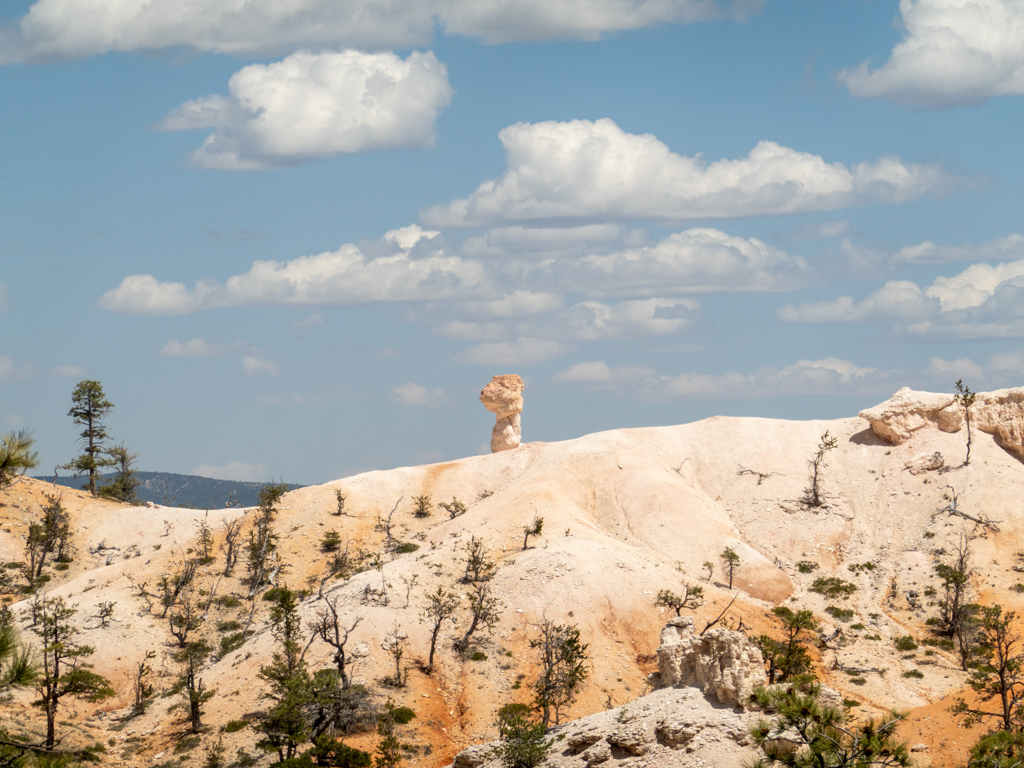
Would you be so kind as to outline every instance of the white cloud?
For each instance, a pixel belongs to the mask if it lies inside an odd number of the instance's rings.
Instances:
[[[565,353],[568,349],[559,342],[536,338],[520,338],[515,341],[507,342],[484,343],[460,352],[453,358],[458,363],[482,365],[528,366],[543,362]]]
[[[156,128],[169,131],[215,128],[190,160],[195,166],[226,170],[257,170],[289,165],[338,154],[388,149],[432,147],[435,139],[435,122],[438,112],[450,103],[452,93],[445,66],[431,53],[412,52],[405,61],[393,53],[366,53],[347,51],[336,53],[296,53],[277,63],[248,65],[233,75],[228,83],[229,96],[214,95],[187,102],[174,110]]]
[[[245,375],[278,375],[280,372],[277,366],[272,362],[253,356],[245,356],[243,359],[243,368]]]
[[[1024,351],[1012,351],[995,355],[989,360],[988,368],[994,371],[1019,375],[1024,373]]]
[[[0,283],[0,311],[7,311],[9,308],[9,293],[7,285],[3,283]]]
[[[751,374],[744,374],[734,371],[723,374],[686,373],[673,377],[664,377],[658,394],[667,399],[682,399],[692,397],[712,399],[727,397],[759,397],[807,394],[840,394],[877,390],[889,375],[874,368],[856,366],[850,361],[830,357],[819,360],[802,360],[780,369],[768,367]]]
[[[208,342],[200,338],[196,338],[186,342],[170,341],[159,350],[159,356],[176,358],[185,357],[194,357],[217,356],[227,354],[228,349],[224,346]]]
[[[695,228],[673,234],[651,245],[546,264],[534,271],[545,280],[555,279],[565,285],[588,290],[595,295],[634,295],[656,291],[662,294],[677,292],[768,291],[792,288],[801,280],[807,264],[801,257],[793,257],[755,238],[733,237],[717,229]]]
[[[448,399],[447,394],[444,389],[438,388],[430,390],[423,386],[413,382],[408,382],[390,389],[390,398],[395,402],[406,406],[423,407],[437,407],[446,403]]]
[[[61,365],[54,368],[54,370],[57,375],[67,378],[78,378],[84,376],[86,372],[85,367],[70,365]]]
[[[162,0],[152,3],[112,3],[107,0],[37,0],[15,30],[0,31],[0,62],[78,58],[107,52],[187,46],[203,51],[253,57],[277,55],[299,49],[337,49],[349,47],[365,50],[406,48],[428,44],[436,24],[448,33],[478,38],[488,43],[554,39],[596,40],[606,33],[667,23],[687,23],[743,15],[760,7],[762,0],[737,0],[721,3],[710,0],[564,0],[558,3],[530,0],[284,0],[273,2],[236,2],[232,0]]]
[[[616,386],[632,384],[657,376],[655,370],[645,366],[635,366],[623,365],[611,367],[602,361],[577,363],[565,371],[560,372],[553,377],[553,382],[603,386]]]
[[[10,356],[0,354],[0,382],[15,379],[29,378],[33,373],[32,368],[29,364],[20,363]]]
[[[858,322],[884,320],[896,320],[896,331],[912,336],[935,338],[1000,338],[1024,336],[1024,260],[994,265],[974,264],[953,277],[938,276],[930,286],[922,288],[910,281],[891,281],[859,303],[849,296],[814,304],[788,305],[778,312],[779,319],[790,322]]]
[[[1024,5],[1018,0],[901,0],[899,5],[904,29],[903,40],[894,47],[888,61],[878,69],[870,70],[868,61],[839,73],[839,80],[856,96],[885,99],[925,108],[943,107],[981,102],[993,96],[1024,94]]]
[[[698,218],[785,214],[828,210],[876,202],[901,203],[947,188],[955,182],[936,165],[907,164],[895,156],[849,166],[762,140],[745,158],[708,163],[699,155],[691,157],[676,154],[654,136],[625,133],[609,118],[594,121],[519,123],[503,129],[498,135],[506,151],[507,170],[499,177],[482,183],[470,197],[424,210],[420,218],[434,227],[486,226],[510,221],[539,221],[558,218],[617,220],[637,218],[671,220]]]
[[[784,368],[766,367],[751,373],[732,371],[719,374],[688,372],[676,375],[665,375],[643,366],[624,366],[611,367],[602,361],[581,363],[555,375],[554,382],[616,391],[623,396],[646,401],[659,402],[690,399],[753,398],[807,394],[850,394],[868,392],[886,392],[891,385],[891,373],[868,367],[858,366],[851,361],[831,357],[818,360],[800,360]]]
[[[230,277],[224,284],[211,280],[200,280],[191,291],[182,283],[159,281],[151,275],[132,275],[124,278],[120,286],[103,294],[96,303],[105,310],[130,314],[161,315],[182,314],[215,307],[265,305],[349,305],[381,301],[413,301],[470,298],[481,291],[485,271],[480,264],[448,254],[441,248],[416,259],[417,248],[401,251],[393,241],[380,241],[371,245],[382,255],[370,256],[357,246],[348,243],[337,251],[302,257],[287,262],[257,261],[247,273]]]
[[[933,376],[951,381],[963,379],[974,381],[984,378],[983,368],[968,358],[963,358],[949,361],[938,357],[932,357],[926,372]]]
[[[963,244],[958,246],[938,245],[929,241],[925,241],[919,244],[902,248],[891,257],[892,263],[898,265],[985,261],[1024,258],[1024,236],[1015,233],[988,243],[976,244]]]
[[[859,303],[847,295],[835,300],[797,306],[789,304],[778,312],[779,319],[789,322],[858,322],[888,318],[917,318],[932,315],[940,309],[941,303],[937,298],[923,291],[915,283],[908,281],[891,281]]]
[[[261,482],[269,478],[266,470],[261,464],[245,463],[233,461],[223,466],[207,465],[200,465],[191,470],[190,474],[222,480],[242,482]]]

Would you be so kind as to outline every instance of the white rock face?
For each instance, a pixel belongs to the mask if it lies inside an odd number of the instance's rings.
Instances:
[[[1000,445],[1006,450],[1016,453],[1019,457],[1024,458],[1024,386],[985,393],[979,393],[971,410],[971,421],[973,426],[984,432],[997,435]]]
[[[480,400],[487,409],[496,415],[496,424],[492,430],[491,449],[494,453],[519,447],[521,443],[521,428],[520,417],[523,407],[522,391],[525,387],[520,376],[512,374],[493,377],[491,382],[481,391]]]
[[[891,444],[898,445],[905,442],[918,430],[932,426],[946,432],[958,432],[963,428],[965,421],[962,407],[950,395],[920,392],[903,387],[889,400],[877,406],[860,412],[861,417],[868,420],[874,433]],[[995,435],[1003,448],[1024,458],[1024,386],[978,394],[970,412],[971,426],[981,432]]]
[[[963,411],[950,395],[914,391],[904,386],[889,400],[872,408],[861,411],[858,416],[867,420],[876,435],[891,444],[898,445],[908,440],[914,432],[929,426],[934,426],[945,432],[958,432],[963,424]]]
[[[657,687],[695,687],[707,694],[712,694],[723,704],[743,707],[756,687],[768,684],[762,654],[741,632],[724,629],[712,629],[702,636],[695,633],[693,619],[689,617],[677,617],[670,620],[661,633],[661,644],[657,651],[660,668],[655,683]]]

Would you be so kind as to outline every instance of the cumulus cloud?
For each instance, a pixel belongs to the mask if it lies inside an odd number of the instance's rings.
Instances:
[[[391,389],[390,394],[391,400],[402,405],[417,407],[437,407],[445,404],[448,399],[446,391],[441,388],[430,389],[413,382],[407,382]]]
[[[894,265],[935,264],[954,262],[992,261],[1003,259],[1024,259],[1024,236],[1015,233],[991,242],[978,244],[940,245],[927,241],[915,245],[903,247],[890,258]]]
[[[229,96],[214,95],[187,102],[170,113],[156,128],[167,131],[215,128],[189,160],[198,167],[228,170],[259,170],[284,166],[333,155],[396,148],[432,147],[435,139],[435,122],[438,112],[450,103],[452,95],[445,66],[431,53],[412,52],[405,60],[392,53],[366,53],[346,51],[338,53],[296,53],[277,63],[248,65],[229,78]]]
[[[1015,374],[1017,375],[1024,374],[1024,351],[1019,350],[997,354],[990,359],[988,365],[989,369],[1002,373]]]
[[[228,349],[221,345],[208,342],[200,338],[196,338],[186,342],[170,341],[159,350],[160,356],[177,358],[184,357],[198,357],[217,356],[227,354]]]
[[[223,466],[209,465],[200,465],[191,470],[191,474],[215,479],[242,482],[260,482],[266,480],[268,476],[265,468],[259,464],[232,461]]]
[[[275,363],[251,355],[243,357],[243,368],[245,375],[277,375],[281,372]]]
[[[983,368],[968,358],[964,358],[952,360],[947,360],[937,357],[932,357],[929,362],[927,373],[931,375],[948,381],[964,379],[975,381],[983,378],[985,374]]]
[[[372,245],[381,255],[370,256],[357,245],[347,244],[337,251],[302,257],[287,262],[257,261],[247,273],[230,277],[224,284],[211,280],[201,280],[191,289],[178,282],[162,282],[150,275],[127,276],[118,287],[103,294],[96,303],[105,310],[130,314],[155,315],[183,314],[216,307],[263,305],[350,305],[381,301],[413,301],[470,298],[480,291],[484,275],[483,266],[438,249],[417,258],[412,250],[402,250],[395,242],[381,241]]]
[[[597,40],[605,33],[668,23],[689,23],[732,16],[740,18],[760,7],[762,0],[566,0],[555,4],[541,0],[332,0],[280,0],[274,3],[225,0],[162,0],[158,3],[111,3],[107,0],[38,0],[15,27],[0,32],[0,61],[47,60],[84,57],[107,52],[188,46],[201,51],[253,57],[277,55],[299,49],[336,49],[350,47],[365,50],[399,49],[429,44],[436,24],[448,33],[473,37],[488,43],[557,39]]]
[[[762,141],[744,158],[707,163],[700,155],[689,157],[674,153],[653,135],[627,134],[608,118],[595,121],[520,123],[505,128],[498,134],[506,152],[507,169],[500,177],[483,182],[469,197],[426,209],[420,217],[434,227],[486,226],[503,222],[561,219],[650,219],[673,220],[783,214],[829,210],[871,203],[902,203],[949,187],[955,182],[937,165],[908,164],[894,156],[848,166],[768,141]]]
[[[601,361],[579,363],[555,375],[552,380],[557,383],[567,383],[588,385],[600,387],[610,387],[634,384],[645,380],[649,380],[656,376],[656,371],[652,368],[636,365],[623,365],[612,367]]]
[[[458,363],[481,365],[504,366],[515,365],[526,366],[541,363],[565,353],[568,349],[560,342],[537,338],[520,338],[515,341],[484,343],[459,352],[454,359]]]
[[[791,322],[854,322],[894,320],[897,332],[920,337],[996,338],[1024,336],[1024,259],[996,265],[974,264],[955,276],[936,278],[931,285],[923,288],[910,281],[891,281],[859,303],[849,296],[814,304],[788,305],[777,313],[781,320]]]
[[[982,102],[993,96],[1024,94],[1024,6],[1017,0],[901,0],[900,9],[904,31],[902,41],[895,46],[888,61],[878,69],[871,69],[868,61],[839,73],[839,79],[853,95],[901,102],[920,108],[934,108]]]

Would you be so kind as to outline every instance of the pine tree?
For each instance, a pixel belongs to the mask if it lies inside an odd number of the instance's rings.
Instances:
[[[114,475],[109,481],[101,487],[98,492],[100,496],[127,503],[135,503],[138,499],[137,487],[142,484],[137,477],[134,463],[139,455],[128,452],[123,443],[105,451],[110,458],[111,465],[115,467]]]
[[[104,442],[109,436],[109,432],[103,423],[103,419],[115,406],[106,399],[100,382],[92,380],[82,380],[75,388],[72,394],[73,405],[67,414],[73,418],[74,423],[85,427],[79,438],[83,446],[83,453],[61,468],[74,471],[76,478],[87,473],[89,477],[88,485],[84,486],[95,496],[97,492],[97,479],[102,468],[115,465],[115,459],[102,457],[106,452]]]
[[[19,479],[25,471],[38,465],[38,454],[31,449],[35,441],[28,430],[23,429],[16,432],[11,432],[4,435],[0,440],[0,490],[7,488]]]

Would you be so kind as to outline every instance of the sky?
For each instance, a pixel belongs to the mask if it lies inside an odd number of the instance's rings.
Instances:
[[[77,381],[98,379],[115,408],[106,420],[114,443],[125,443],[143,469],[243,480],[319,483],[370,470],[443,461],[487,452],[493,419],[477,399],[492,375],[518,372],[524,379],[523,441],[558,441],[606,429],[678,424],[718,415],[797,419],[848,418],[904,387],[948,393],[959,378],[978,392],[1024,384],[1024,142],[1024,3],[1010,0],[168,0],[150,4],[99,0],[8,0],[0,12],[0,432],[31,429],[44,474],[75,457],[78,430],[66,415]]]

